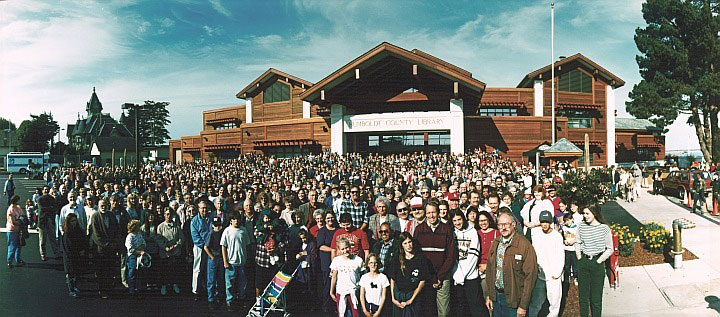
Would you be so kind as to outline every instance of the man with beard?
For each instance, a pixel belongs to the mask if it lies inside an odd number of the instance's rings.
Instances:
[[[496,316],[516,316],[525,317],[530,304],[532,292],[537,278],[538,268],[536,254],[529,241],[515,230],[517,221],[511,213],[502,212],[498,217],[498,226],[501,236],[493,241],[489,251],[486,272],[486,279],[488,294],[485,294],[487,308]]]

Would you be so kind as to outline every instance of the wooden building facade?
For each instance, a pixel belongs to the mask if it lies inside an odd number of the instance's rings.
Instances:
[[[487,151],[496,150],[515,161],[529,161],[523,154],[552,139],[551,100],[551,65],[546,66],[526,75],[515,88],[486,88],[484,83],[472,77],[470,72],[417,49],[407,50],[388,43],[382,43],[316,83],[310,82],[271,68],[237,93],[236,97],[244,101],[239,106],[203,111],[203,129],[198,136],[189,136],[169,142],[171,161],[216,160],[235,158],[241,153],[257,152],[283,157],[319,152],[329,150],[333,152],[392,153],[419,151],[460,152],[479,147]],[[650,128],[645,131],[616,129],[614,90],[624,85],[624,81],[581,54],[577,54],[557,61],[555,65],[555,89],[556,139],[566,138],[579,148],[584,148],[585,133],[589,135],[592,165],[615,164],[616,150],[623,159],[630,152],[644,154],[655,148],[652,158],[661,160],[664,155],[664,138],[659,131]]]

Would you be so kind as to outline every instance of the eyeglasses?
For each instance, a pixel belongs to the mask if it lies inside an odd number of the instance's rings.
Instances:
[[[359,192],[357,191],[350,191],[351,194],[356,194]]]
[[[399,208],[398,207],[397,212],[404,212],[408,211],[408,208]]]
[[[499,223],[497,224],[498,228],[508,228],[512,226],[512,223]]]
[[[422,194],[427,194],[430,192],[424,191],[422,192],[420,193]]]
[[[387,230],[379,230],[378,232],[381,234],[385,233],[389,233],[389,231]]]

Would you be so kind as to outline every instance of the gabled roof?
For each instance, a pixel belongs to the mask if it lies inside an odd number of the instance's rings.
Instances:
[[[637,130],[648,131],[661,130],[657,126],[647,119],[625,118],[615,118],[615,130]]]
[[[611,82],[613,87],[616,88],[623,86],[625,82],[617,76],[611,73],[599,65],[583,55],[579,53],[555,62],[555,67],[556,67],[576,61],[585,67],[592,71],[597,70],[599,75]],[[532,88],[533,82],[540,74],[549,73],[552,65],[548,65],[526,75],[518,85],[517,88]]]
[[[287,78],[288,80],[292,80],[307,87],[313,86],[313,83],[300,78],[295,76],[293,76],[273,68],[269,68],[269,69],[253,81],[246,87],[236,94],[236,97],[242,99],[246,99],[248,95],[254,95],[256,89],[262,85],[276,76],[282,78]]]
[[[383,42],[340,68],[326,77],[304,92],[300,96],[301,99],[306,100],[310,98],[315,98],[321,89],[327,89],[336,86],[332,83],[337,80],[344,81],[343,77],[347,72],[352,72],[361,65],[367,62],[374,62],[376,57],[382,54],[391,54],[431,71],[437,74],[450,79],[480,93],[484,91],[485,87],[485,83],[473,78],[471,73],[465,70],[424,52],[416,49],[410,51],[386,42]]]
[[[551,145],[548,149],[544,150],[544,153],[578,153],[582,155],[583,150],[578,147],[572,142],[565,138],[561,138],[554,143],[556,144]]]

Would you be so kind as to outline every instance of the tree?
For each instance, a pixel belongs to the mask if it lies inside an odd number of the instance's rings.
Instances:
[[[21,151],[27,151],[44,152],[48,151],[50,142],[58,132],[60,127],[57,122],[53,118],[52,114],[43,113],[39,115],[31,115],[31,120],[25,120],[21,123],[16,132],[18,142]]]
[[[8,119],[0,117],[0,131],[2,131],[3,139],[3,144],[10,146],[13,146],[17,144],[16,133],[11,133],[11,131],[16,131],[17,129],[16,125]],[[5,140],[5,138],[12,138],[9,140]]]
[[[130,108],[127,115],[121,122],[129,129],[131,133],[135,134],[135,112],[138,111],[138,127],[139,143],[146,147],[155,146],[159,144],[163,144],[169,138],[169,133],[166,127],[170,122],[169,117],[169,111],[166,109],[170,102],[156,102],[148,100],[136,110],[136,108]]]
[[[665,128],[676,120],[679,114],[689,114],[688,124],[694,126],[703,155],[707,161],[720,161],[720,130],[718,130],[718,114],[720,110],[720,41],[718,35],[720,31],[719,1],[679,0],[648,0],[642,7],[643,16],[648,25],[644,28],[636,29],[635,42],[641,54],[636,57],[643,80],[634,86],[629,95],[630,101],[626,103],[628,112],[639,118],[648,118],[660,127]]]

